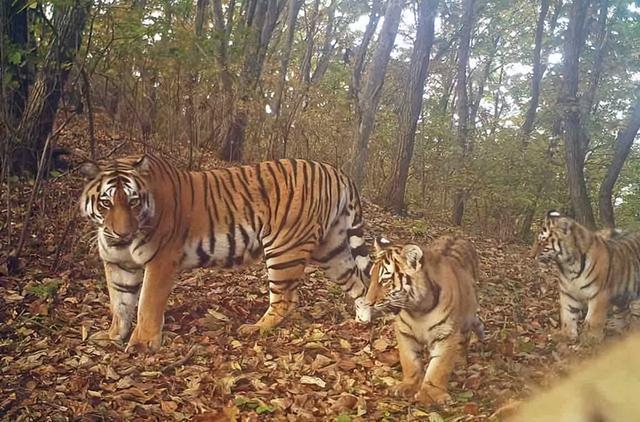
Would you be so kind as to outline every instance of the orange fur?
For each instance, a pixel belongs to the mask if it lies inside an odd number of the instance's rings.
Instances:
[[[165,307],[176,275],[182,269],[207,266],[235,267],[253,262],[265,255],[269,279],[270,305],[263,317],[255,324],[244,325],[239,329],[245,334],[277,326],[295,305],[297,298],[296,287],[304,275],[304,267],[309,263],[316,263],[355,300],[361,319],[367,319],[367,309],[363,303],[368,282],[369,264],[368,253],[362,237],[363,224],[359,196],[353,182],[340,171],[326,164],[302,160],[280,160],[249,166],[224,168],[203,172],[181,171],[159,157],[148,155],[115,160],[101,167],[88,163],[81,168],[92,179],[86,186],[80,201],[81,210],[98,225],[98,245],[105,267],[113,317],[109,338],[122,340],[128,336],[137,305],[138,322],[129,341],[129,347],[154,350],[160,346]]]
[[[371,284],[365,302],[376,309],[391,309],[397,312],[395,328],[403,373],[403,381],[394,389],[399,394],[411,393],[421,403],[442,403],[451,399],[447,391],[448,380],[456,361],[466,354],[470,331],[474,331],[479,338],[483,339],[483,326],[476,314],[477,304],[474,285],[478,280],[479,271],[477,254],[469,241],[460,238],[444,236],[425,249],[415,245],[382,245],[376,240],[376,256],[372,270]],[[424,344],[429,348],[431,358],[425,372],[422,358],[422,351]]]

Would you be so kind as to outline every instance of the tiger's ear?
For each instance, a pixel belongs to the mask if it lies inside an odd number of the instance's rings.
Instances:
[[[549,227],[555,228],[560,230],[563,234],[567,234],[571,228],[572,224],[572,220],[568,218],[561,215],[561,213],[556,210],[552,209],[547,212],[545,219],[545,224]]]
[[[421,269],[422,265],[423,252],[422,248],[417,245],[412,244],[408,244],[404,246],[402,251],[408,265],[415,270]]]
[[[376,255],[383,252],[386,249],[391,245],[391,242],[387,239],[383,237],[379,237],[374,239],[374,250],[376,254]]]
[[[548,210],[546,214],[546,219],[549,220],[554,220],[562,217],[562,215],[557,210],[553,209],[549,210]]]
[[[87,179],[93,179],[102,171],[96,162],[90,161],[86,161],[79,165],[79,170],[80,174],[84,176]]]
[[[145,175],[149,173],[151,164],[149,157],[145,154],[137,161],[133,164],[133,166],[141,175]]]

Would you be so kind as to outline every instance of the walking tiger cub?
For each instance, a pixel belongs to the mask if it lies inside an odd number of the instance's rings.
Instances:
[[[370,261],[363,239],[363,224],[360,200],[355,184],[344,174],[330,165],[311,161],[287,159],[254,165],[195,172],[181,171],[156,155],[117,159],[100,166],[94,163],[83,163],[80,171],[92,180],[85,187],[80,200],[81,211],[98,226],[99,253],[104,263],[113,320],[107,337],[123,341],[130,333],[137,305],[137,324],[126,347],[153,351],[159,348],[166,304],[177,272],[182,269],[215,265],[228,268],[250,263],[264,255],[268,272],[270,305],[257,324],[246,324],[240,327],[241,333],[246,334],[278,325],[297,302],[296,288],[303,277],[306,263],[316,263],[354,299],[358,318],[367,321],[370,316],[364,298],[369,281]]]
[[[395,329],[404,380],[394,389],[397,394],[414,394],[415,399],[425,404],[434,403],[440,404],[451,401],[446,386],[457,359],[465,356],[471,330],[475,332],[479,339],[483,340],[483,325],[477,316],[477,302],[474,284],[478,281],[479,265],[476,251],[470,242],[461,238],[446,236],[440,238],[427,248],[412,244],[395,245],[384,239],[375,239],[375,257],[371,274],[371,283],[366,299],[366,304],[374,307],[374,311],[390,311],[396,314]],[[429,348],[430,360],[425,373],[422,356],[424,344]]]
[[[574,341],[578,336],[578,319],[583,309],[587,308],[584,336],[596,340],[602,340],[608,311],[612,304],[618,314],[627,312],[631,302],[637,299],[640,292],[640,233],[623,233],[611,230],[594,232],[554,210],[550,210],[547,214],[537,239],[532,249],[532,256],[545,263],[554,262],[559,272],[561,334]]]

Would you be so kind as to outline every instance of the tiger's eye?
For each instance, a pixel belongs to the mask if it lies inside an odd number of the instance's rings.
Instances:
[[[138,207],[136,206],[140,205],[140,199],[138,197],[134,197],[129,200],[129,205],[132,207]]]
[[[106,199],[101,199],[99,203],[103,208],[108,208],[112,205],[111,204],[110,200]]]

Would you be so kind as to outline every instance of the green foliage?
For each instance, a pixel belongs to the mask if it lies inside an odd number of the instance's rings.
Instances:
[[[268,405],[261,400],[256,398],[254,399],[241,396],[234,399],[234,404],[240,408],[253,409],[258,415],[267,413],[272,413],[278,409],[274,406]]]
[[[80,57],[87,57],[98,105],[105,107],[117,122],[150,139],[161,149],[183,157],[190,141],[199,154],[218,148],[236,110],[244,109],[249,115],[245,136],[245,160],[252,161],[281,156],[312,158],[342,166],[352,159],[349,152],[354,136],[355,101],[350,92],[352,70],[371,3],[351,0],[338,0],[330,40],[326,40],[330,2],[320,2],[317,16],[312,2],[304,2],[299,15],[287,70],[279,117],[271,112],[280,79],[280,63],[285,47],[285,10],[279,15],[256,90],[247,92],[241,81],[249,32],[241,2],[235,2],[233,24],[226,34],[215,30],[208,8],[201,36],[193,31],[197,4],[191,1],[149,0],[140,8],[121,1],[95,5],[91,43],[84,46]],[[563,140],[557,129],[562,110],[559,104],[562,82],[560,60],[569,7],[562,8],[553,34],[548,30],[555,3],[550,4],[543,42],[543,59],[552,58],[546,66],[534,130],[528,140],[522,140],[520,130],[530,98],[533,46],[539,3],[522,0],[484,2],[478,11],[472,42],[468,89],[471,103],[477,101],[481,84],[483,88],[472,132],[473,150],[464,161],[456,137],[455,88],[457,36],[461,23],[461,1],[442,1],[421,118],[418,124],[406,195],[409,209],[448,220],[453,197],[460,190],[467,191],[466,221],[493,232],[497,226],[514,234],[530,208],[538,219],[545,208],[567,208],[568,200]],[[584,120],[589,142],[585,171],[590,197],[595,207],[598,188],[611,158],[615,137],[629,106],[640,67],[640,14],[625,1],[611,5],[605,59],[591,117]],[[402,91],[406,78],[415,28],[414,15],[408,12],[387,72],[374,132],[370,140],[368,178],[363,194],[381,203],[396,156],[399,107],[405,95]],[[618,222],[622,225],[638,224],[638,154],[633,153],[616,186]],[[594,27],[590,26],[581,61],[581,90],[588,89],[597,47]],[[308,48],[312,45],[310,74],[322,61],[325,40],[332,49],[325,74],[311,83],[305,83],[301,73]],[[8,60],[15,65],[25,62],[26,51],[9,51]],[[224,64],[219,58],[220,43],[226,45]],[[222,2],[225,21],[229,17],[228,2]],[[491,57],[486,81],[484,69]],[[11,84],[10,75],[2,80]]]
[[[26,288],[26,292],[44,299],[56,297],[55,296],[61,284],[60,280],[46,278],[41,283],[28,285]]]

